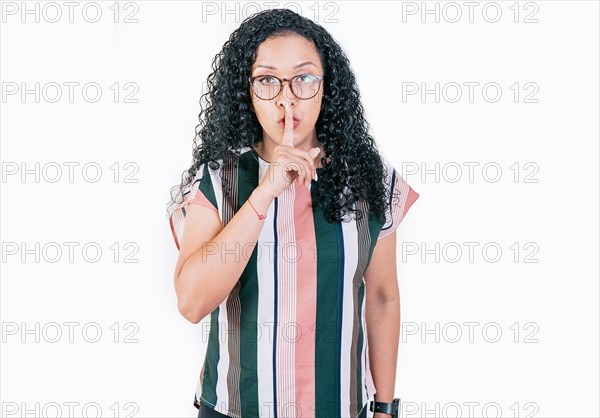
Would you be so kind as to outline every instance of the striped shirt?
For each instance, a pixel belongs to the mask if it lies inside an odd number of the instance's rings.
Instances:
[[[373,218],[356,220],[348,214],[344,222],[328,223],[322,212],[311,207],[319,183],[312,180],[311,191],[295,182],[271,202],[254,250],[250,253],[243,248],[227,249],[231,253],[240,253],[248,263],[229,295],[208,317],[208,346],[194,396],[194,405],[199,408],[199,401],[223,414],[234,417],[357,417],[376,391],[370,368],[365,313],[365,283],[363,274],[369,264],[376,242],[396,229],[410,207],[419,196],[384,158],[385,173],[391,181],[387,197],[386,224]],[[196,203],[216,210],[225,226],[262,180],[269,166],[251,147],[243,147],[239,157],[231,153],[226,158],[227,164],[214,170],[206,163],[201,166],[192,185],[183,191],[184,202],[169,206],[167,214],[176,246],[181,242],[187,204]],[[225,194],[219,171],[233,192]],[[368,214],[367,203],[360,201],[356,205]]]

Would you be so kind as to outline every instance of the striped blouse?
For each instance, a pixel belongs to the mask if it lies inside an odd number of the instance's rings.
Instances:
[[[194,407],[201,402],[221,413],[233,417],[357,417],[376,391],[370,368],[365,313],[365,283],[363,275],[370,261],[376,242],[394,231],[419,195],[409,186],[398,172],[384,159],[386,174],[391,180],[388,196],[388,208],[384,225],[372,218],[355,220],[348,215],[344,222],[327,223],[321,210],[314,210],[311,203],[319,183],[313,180],[310,191],[295,182],[272,201],[253,252],[244,256],[249,261],[240,278],[228,296],[210,315],[207,351],[194,396]],[[169,206],[167,214],[177,249],[181,243],[187,203],[197,203],[217,211],[225,226],[262,180],[269,166],[251,147],[243,147],[239,157],[232,154],[226,157],[228,164],[213,170],[207,163],[201,166],[192,185],[184,190],[182,203]],[[223,193],[220,171],[234,193]],[[358,202],[359,207],[367,213],[366,203]]]

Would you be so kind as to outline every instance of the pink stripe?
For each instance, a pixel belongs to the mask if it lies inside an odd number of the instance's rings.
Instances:
[[[406,201],[404,205],[404,210],[402,216],[402,220],[414,202],[418,199],[419,195],[420,194],[415,191],[409,186],[408,195]]]
[[[279,260],[288,260],[277,264],[277,308],[278,328],[276,344],[277,386],[277,416],[287,417],[292,414],[296,402],[295,397],[295,346],[297,338],[289,338],[291,330],[293,337],[295,329],[293,327],[296,322],[295,314],[296,290],[296,264],[289,260],[290,256],[294,257],[293,246],[295,241],[294,216],[294,189],[287,188],[280,195],[278,199],[277,220],[278,241],[277,250]]]
[[[206,206],[217,211],[218,211],[218,209],[214,207],[214,206],[206,197],[201,190],[198,189],[195,194],[194,199],[190,200],[190,203],[197,203],[201,205]]]
[[[296,403],[301,408],[299,414],[304,417],[315,415],[315,338],[314,325],[316,321],[317,270],[316,257],[316,240],[312,210],[305,208],[311,205],[311,193],[302,185],[296,184],[296,194],[294,206],[296,243],[299,254],[297,262],[296,321],[298,325],[298,329],[303,331],[301,337],[296,340],[295,353],[295,370]]]

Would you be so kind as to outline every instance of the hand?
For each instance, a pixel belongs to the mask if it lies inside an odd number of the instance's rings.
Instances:
[[[312,179],[318,180],[314,160],[319,154],[321,150],[317,147],[312,149],[308,152],[294,148],[293,141],[293,112],[290,105],[286,103],[284,123],[285,125],[281,144],[276,146],[274,150],[269,168],[262,182],[259,186],[266,190],[269,195],[273,198],[278,196],[288,187],[295,182],[302,182],[308,190],[311,183]]]

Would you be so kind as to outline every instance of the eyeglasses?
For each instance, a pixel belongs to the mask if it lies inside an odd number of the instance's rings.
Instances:
[[[287,78],[281,79],[277,77],[269,75],[265,75],[253,77],[249,77],[250,83],[256,96],[263,100],[270,100],[278,96],[282,88],[284,82],[290,83],[290,87],[293,94],[299,99],[306,100],[316,96],[319,90],[323,76],[319,75],[302,74],[294,77],[291,80]]]

